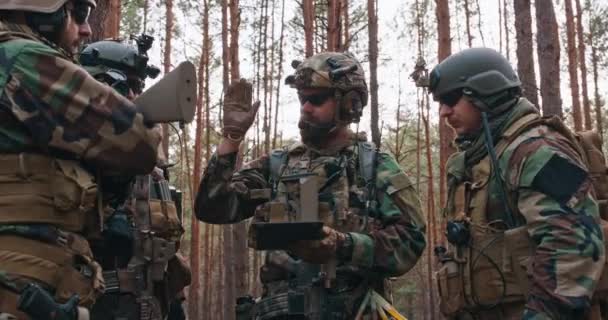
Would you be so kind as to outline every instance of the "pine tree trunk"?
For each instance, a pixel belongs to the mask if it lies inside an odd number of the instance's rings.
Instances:
[[[272,141],[272,149],[277,148],[277,138],[278,116],[278,112],[280,104],[279,101],[280,94],[280,90],[282,86],[283,81],[282,76],[283,55],[283,51],[284,33],[285,25],[284,21],[285,17],[285,0],[282,0],[281,19],[281,28],[279,41],[278,54],[278,71],[277,84],[275,104],[274,129]]]
[[[340,30],[341,22],[341,0],[328,0],[327,21],[328,19],[327,34],[327,51],[341,51],[340,44],[341,34]]]
[[[450,19],[448,2],[441,0],[435,0],[436,6],[436,11],[438,34],[438,61],[441,61],[448,57],[451,53]],[[445,121],[440,121],[439,127],[440,145],[440,164],[439,171],[440,182],[439,186],[440,194],[440,202],[442,206],[446,200],[446,180],[445,165],[449,156],[455,151],[453,146],[451,144],[454,138],[453,130],[449,127]],[[445,236],[443,232],[441,232],[441,243],[445,243]]]
[[[240,77],[239,43],[238,45],[239,35],[239,28],[241,20],[241,13],[239,7],[239,0],[230,0],[230,48],[229,52],[230,60],[230,66],[231,80],[238,80]]]
[[[592,33],[589,38],[590,40],[591,51],[592,56],[591,59],[593,72],[594,92],[594,99],[596,122],[596,129],[602,138],[603,136],[602,105],[603,105],[601,97],[599,91],[599,86],[598,81],[599,77],[598,72],[599,57],[598,55],[596,46],[593,45],[594,36]]]
[[[522,84],[523,95],[533,104],[538,107],[538,96],[535,70],[533,52],[533,44],[531,22],[531,13],[530,0],[514,0],[515,23],[517,46],[516,50],[518,75]]]
[[[510,60],[510,37],[509,32],[508,11],[508,4],[507,0],[504,0],[503,3],[503,12],[502,10],[503,16],[504,29],[505,39],[505,46],[506,56],[507,60]]]
[[[303,0],[303,15],[304,25],[305,47],[305,57],[311,57],[314,53],[313,43],[314,31],[314,11],[315,13],[314,7],[313,0]]]
[[[568,62],[568,68],[570,79],[570,85],[572,101],[572,110],[574,126],[575,131],[580,131],[582,128],[582,118],[580,102],[578,78],[578,67],[576,41],[574,22],[574,18],[571,0],[565,0],[566,24]]]
[[[165,36],[165,46],[163,54],[163,59],[164,73],[166,74],[170,72],[172,68],[171,58],[172,48],[172,42],[174,26],[173,0],[165,0],[166,15]],[[168,157],[169,153],[169,140],[168,133],[169,131],[168,124],[162,124],[163,135],[162,144],[162,148],[164,155]]]
[[[92,33],[89,41],[94,42],[110,38],[118,38],[119,36],[120,14],[121,4],[120,0],[98,0],[96,8],[91,13],[89,20],[89,24],[94,27],[91,28]]]
[[[560,71],[559,67],[560,49],[558,27],[552,0],[535,0],[537,28],[537,52],[539,65],[540,81],[540,86],[543,115],[555,115],[561,118],[563,113],[562,110],[562,101],[560,91]]]
[[[378,56],[378,26],[376,0],[368,0],[367,3],[369,40],[369,53],[370,75],[370,95],[371,125],[372,140],[376,146],[381,146],[381,141],[379,123],[378,96],[377,62]]]
[[[592,129],[592,120],[590,103],[588,89],[587,73],[586,58],[586,50],[584,38],[584,32],[582,23],[583,13],[580,0],[575,0],[577,12],[576,23],[577,28],[578,48],[578,55],[579,63],[581,74],[581,82],[582,96],[584,119],[584,127],[587,131]]]
[[[234,259],[233,234],[234,225],[225,225],[223,228],[223,264],[222,273],[224,286],[223,295],[223,315],[222,319],[234,319],[234,313],[235,295],[233,267],[235,262]]]
[[[467,39],[468,47],[472,47],[472,37],[470,25],[470,16],[471,14],[469,8],[469,2],[468,0],[464,0],[464,6],[466,26]]]
[[[344,51],[348,51],[350,46],[350,29],[349,8],[349,0],[342,0],[343,8],[342,7],[343,17],[343,31],[344,29],[343,36],[344,36],[343,41],[343,46],[342,46]]]

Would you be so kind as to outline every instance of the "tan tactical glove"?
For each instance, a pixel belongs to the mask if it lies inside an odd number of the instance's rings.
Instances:
[[[337,257],[336,252],[343,244],[346,241],[347,235],[337,231],[329,227],[324,226],[322,231],[324,236],[324,238],[320,240],[309,240],[297,241],[289,246],[289,250],[298,257],[309,263],[322,264],[326,263],[332,259]]]
[[[242,140],[248,130],[251,126],[255,118],[260,102],[258,101],[252,105],[252,84],[244,79],[240,79],[240,81],[230,84],[224,96],[223,115],[223,136],[231,140],[236,141]]]

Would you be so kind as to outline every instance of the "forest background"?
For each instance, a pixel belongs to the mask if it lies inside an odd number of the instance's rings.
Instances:
[[[364,0],[98,0],[98,7],[91,18],[94,33],[91,41],[119,37],[125,38],[145,32],[157,38],[149,56],[166,73],[184,59],[194,62],[198,70],[198,96],[195,122],[182,127],[164,126],[164,148],[173,166],[171,182],[184,192],[184,224],[186,231],[180,251],[189,259],[193,273],[193,283],[187,290],[187,311],[189,319],[234,319],[234,299],[250,293],[257,297],[261,291],[257,272],[263,260],[263,253],[250,250],[246,245],[247,222],[225,226],[200,223],[192,215],[192,195],[196,193],[202,172],[219,139],[223,90],[233,79],[246,78],[254,83],[254,97],[262,102],[258,117],[241,151],[241,161],[247,161],[298,138],[297,123],[299,106],[294,90],[283,85],[284,77],[292,72],[291,61],[327,50],[352,52],[364,65],[370,89],[370,102],[359,125],[352,129],[369,132],[371,139],[396,158],[415,182],[426,212],[428,245],[425,254],[409,273],[392,281],[392,298],[396,307],[410,319],[440,319],[433,273],[437,266],[432,250],[438,244],[445,243],[444,228],[441,206],[445,199],[444,163],[451,152],[452,131],[438,120],[438,105],[430,99],[424,90],[416,87],[411,75],[416,65],[430,68],[450,54],[468,47],[488,46],[502,52],[515,66],[522,82],[525,96],[539,106],[543,114],[558,114],[575,130],[591,129],[599,131],[606,142],[608,113],[605,104],[608,63],[608,2],[600,0],[413,0],[391,1]]]

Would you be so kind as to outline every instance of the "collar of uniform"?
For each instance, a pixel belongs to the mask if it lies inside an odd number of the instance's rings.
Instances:
[[[41,36],[27,25],[26,24],[3,21],[0,21],[0,42],[18,38],[24,39],[28,39],[41,42],[49,46],[60,53],[63,57],[75,63],[77,63],[73,56],[63,49]]]

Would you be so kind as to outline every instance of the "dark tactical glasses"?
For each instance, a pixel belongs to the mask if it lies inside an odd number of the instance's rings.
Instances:
[[[332,91],[326,91],[324,92],[316,93],[314,94],[306,95],[299,93],[298,92],[298,97],[301,105],[303,105],[307,102],[308,102],[312,105],[316,106],[320,106],[325,103],[328,99],[334,97],[334,92]]]
[[[454,107],[460,100],[463,95],[463,93],[462,88],[458,88],[438,97],[436,100],[437,101],[441,104],[450,107]]]
[[[92,8],[90,4],[86,2],[78,1],[77,1],[73,3],[73,8],[70,9],[71,14],[74,19],[74,20],[78,25],[82,25],[86,23],[88,23],[88,19],[90,15]]]

